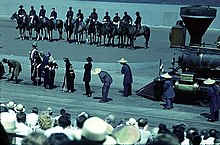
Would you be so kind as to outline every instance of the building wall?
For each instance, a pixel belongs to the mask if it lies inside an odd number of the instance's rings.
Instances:
[[[123,3],[101,2],[84,1],[66,0],[12,0],[0,0],[0,18],[9,19],[11,15],[15,12],[17,12],[20,4],[24,5],[24,8],[28,14],[29,13],[31,4],[33,5],[38,14],[41,5],[44,5],[47,12],[47,16],[49,16],[51,11],[51,7],[55,7],[58,14],[58,18],[63,19],[64,21],[69,6],[73,6],[74,13],[75,15],[80,7],[86,19],[92,11],[93,8],[96,8],[99,15],[99,21],[101,21],[104,16],[105,12],[108,11],[112,19],[117,11],[122,18],[124,11],[127,11],[130,16],[135,20],[135,12],[138,11],[141,13],[142,19],[142,23],[147,25],[160,26],[173,26],[177,20],[181,19],[179,15],[179,9],[184,5],[162,5],[154,4],[132,3]],[[217,14],[215,19],[209,28],[220,29],[220,7],[216,7],[217,9]]]

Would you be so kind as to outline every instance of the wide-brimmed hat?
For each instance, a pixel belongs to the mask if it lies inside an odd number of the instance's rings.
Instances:
[[[128,61],[123,58],[122,57],[121,59],[117,61],[120,63],[127,63]]]
[[[32,45],[33,46],[37,47],[37,42],[33,42]]]
[[[17,112],[25,112],[25,106],[21,105],[23,104],[19,104],[13,109]]]
[[[120,126],[114,129],[112,134],[116,139],[118,142],[118,144],[133,144],[139,141],[141,137],[141,135],[139,129],[134,126],[130,125],[125,125],[127,126]]]
[[[0,121],[4,128],[7,133],[14,133],[14,131],[16,128],[16,117],[12,114],[8,112],[2,112],[1,114],[0,112],[1,120]]]
[[[23,8],[25,6],[21,5],[20,4],[19,8]]]
[[[96,68],[94,69],[93,69],[91,73],[95,75],[100,73],[101,72],[101,68]]]
[[[207,85],[210,85],[215,83],[215,80],[210,79],[212,78],[207,78],[209,79],[206,79],[203,83]]]
[[[91,62],[92,61],[93,61],[92,57],[87,57],[86,60]]]
[[[166,74],[162,74],[161,77],[168,79],[172,78],[171,74],[170,76],[169,73],[164,73]]]
[[[9,101],[6,105],[9,109],[13,109],[17,106],[16,105],[13,101]]]
[[[138,10],[135,14],[137,15],[141,13],[139,12]]]
[[[132,118],[128,118],[130,119],[126,122],[126,125],[131,125],[137,127],[138,127],[137,124],[138,126],[138,121],[137,123],[136,119]]]

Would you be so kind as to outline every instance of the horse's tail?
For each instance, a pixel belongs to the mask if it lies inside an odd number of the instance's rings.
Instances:
[[[150,36],[150,28],[147,26],[142,26],[142,27],[144,31],[144,37],[149,40]]]

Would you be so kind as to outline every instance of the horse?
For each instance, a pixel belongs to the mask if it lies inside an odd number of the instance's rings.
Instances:
[[[73,29],[75,20],[68,18],[67,18],[65,23],[64,24],[65,29],[67,37],[67,40],[65,41],[70,41],[71,39],[71,37],[73,33]]]
[[[81,43],[83,40],[83,33],[85,32],[86,28],[86,26],[84,22],[82,21],[83,22],[79,22],[77,19],[74,23],[74,27],[73,30],[74,34],[74,38],[76,42],[76,44],[81,44]]]
[[[110,26],[110,31],[109,36],[111,40],[111,43],[114,48],[115,44],[115,37],[118,36],[118,41],[117,45],[120,46],[120,39],[121,29],[117,27],[119,26],[114,24],[112,22]]]
[[[89,34],[89,37],[90,35],[89,40],[90,45],[94,44],[95,42],[96,44],[96,37],[97,27],[96,23],[98,23],[92,20],[94,19],[89,18],[85,21],[86,23],[86,36],[87,38]]]
[[[118,33],[119,37],[119,43],[118,47],[123,47],[127,45],[128,45],[129,38],[128,37],[129,32],[130,24],[127,23],[123,21],[120,21],[119,26],[118,32],[119,34]],[[127,43],[126,41],[127,39]]]
[[[32,17],[28,16],[26,16],[27,22],[27,29],[29,32],[29,39],[32,40],[32,37],[33,29],[37,30],[36,29],[36,28],[39,22],[38,21],[37,16]]]
[[[54,40],[53,39],[53,30],[55,29],[55,25],[53,21],[53,19],[49,19],[48,23],[47,24],[48,39],[50,41]],[[57,21],[56,19],[57,26],[58,27],[56,27],[59,34],[59,40],[62,39],[63,24],[63,21],[59,19]]]
[[[12,20],[16,19],[18,27],[17,25],[16,29],[19,29],[20,35],[19,33],[20,40],[24,40],[25,36],[25,30],[28,28],[26,27],[27,25],[26,26],[27,22],[26,20],[27,20],[25,15],[25,18],[23,18],[19,17],[17,13],[16,12],[12,14],[11,19]]]
[[[103,42],[104,40],[104,45],[106,45],[106,38],[108,38],[107,44],[110,44],[110,39],[111,41],[110,34],[110,26],[107,25],[109,24],[104,24],[100,22],[97,21],[97,33],[98,41],[98,45],[101,45],[102,35],[104,38]]]
[[[133,25],[129,27],[128,32],[128,37],[130,40],[130,47],[132,48],[136,47],[134,46],[135,34],[136,36],[137,37],[144,36],[145,40],[145,46],[143,47],[148,48],[148,44],[150,36],[150,28],[146,26],[141,26],[140,30],[139,30],[136,35],[136,31],[136,27],[137,26]]]
[[[37,16],[36,15],[37,23],[35,29],[37,38],[35,39],[39,40],[41,36],[42,41],[43,39],[44,41],[44,37],[45,39],[47,35],[46,36],[47,31],[47,27],[49,19],[47,17],[43,18],[41,18]]]

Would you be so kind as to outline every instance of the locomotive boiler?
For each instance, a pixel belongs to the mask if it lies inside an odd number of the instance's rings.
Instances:
[[[200,103],[200,105],[205,106],[209,105],[209,98],[206,98],[206,94],[208,86],[204,86],[203,81],[209,78],[216,80],[217,83],[220,83],[220,49],[215,47],[216,48],[207,47],[202,44],[202,38],[209,26],[212,22],[216,16],[217,10],[208,6],[194,5],[195,6],[180,7],[180,15],[190,36],[190,42],[189,46],[179,47],[183,51],[182,55],[178,56],[178,58],[173,58],[174,62],[172,62],[173,67],[169,74],[172,75],[172,79],[176,94],[176,98],[181,97],[182,100],[189,100],[185,97],[190,97],[190,99]],[[155,78],[152,84],[153,93],[152,94],[154,98],[160,100],[163,92],[163,87],[165,80],[161,76],[157,76],[159,77]],[[137,92],[141,95],[143,95],[144,89],[142,89],[141,92]],[[145,89],[145,93],[147,92]]]

